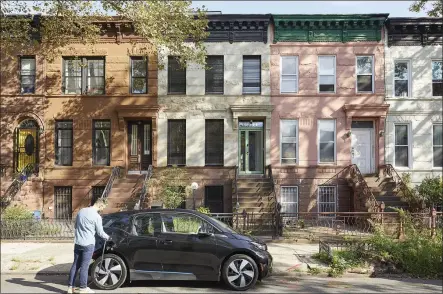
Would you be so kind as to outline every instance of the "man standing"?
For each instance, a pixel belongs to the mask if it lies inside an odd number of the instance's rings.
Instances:
[[[89,266],[95,246],[95,234],[108,241],[109,237],[103,230],[102,219],[98,212],[102,211],[106,206],[104,199],[100,198],[94,203],[93,206],[81,209],[77,215],[75,223],[75,236],[74,243],[75,241],[74,254],[74,261],[70,271],[68,289],[67,293],[74,293],[73,288],[74,290],[75,280],[78,270],[80,270],[80,288],[75,293],[95,293],[87,286]]]

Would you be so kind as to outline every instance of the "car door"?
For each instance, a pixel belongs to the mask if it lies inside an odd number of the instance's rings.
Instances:
[[[142,213],[133,216],[131,223],[131,229],[128,238],[126,255],[130,257],[129,259],[131,264],[131,280],[148,279],[161,279],[162,275],[162,256],[158,254],[158,235],[161,229],[161,218],[159,213]]]
[[[183,212],[161,212],[162,225],[161,231],[158,237],[158,250],[163,257],[162,261],[165,279],[178,280],[217,280],[220,261],[217,257],[216,240],[214,234],[215,228],[205,220],[194,214]],[[206,232],[208,235],[198,234],[199,228],[201,232]]]

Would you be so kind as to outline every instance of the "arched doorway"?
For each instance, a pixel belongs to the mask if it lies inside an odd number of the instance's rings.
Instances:
[[[39,159],[38,157],[39,143],[39,127],[36,121],[32,119],[26,119],[20,123],[15,132],[15,171],[20,172],[27,166],[33,166],[32,171],[35,172],[37,171]]]

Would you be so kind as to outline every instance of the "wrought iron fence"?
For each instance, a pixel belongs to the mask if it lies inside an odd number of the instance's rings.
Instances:
[[[211,214],[210,216],[230,226],[235,230],[241,233],[256,235],[270,235],[274,233],[274,213],[219,213],[217,214]]]
[[[26,240],[43,240],[41,239],[50,240],[50,239],[57,240],[61,240],[72,239],[74,236],[74,227],[75,221],[69,219],[65,220],[61,219],[31,219],[29,220],[3,220],[0,222],[1,234],[1,239]]]

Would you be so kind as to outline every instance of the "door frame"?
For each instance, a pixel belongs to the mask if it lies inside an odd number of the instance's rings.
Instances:
[[[127,172],[129,174],[146,174],[147,172],[147,168],[146,170],[142,169],[141,159],[140,157],[139,168],[140,169],[136,170],[130,168],[130,154],[131,150],[130,131],[130,125],[135,123],[139,123],[139,125],[149,124],[150,126],[150,155],[149,153],[150,161],[151,166],[153,162],[153,119],[151,118],[141,118],[139,119],[131,119],[126,121],[126,146],[127,154],[126,152]],[[140,145],[141,143],[141,151],[143,151],[143,142],[139,142]],[[138,129],[139,134],[140,134],[141,130]],[[143,155],[139,155],[137,156],[141,156]],[[137,139],[140,140],[140,138]]]
[[[364,131],[369,132],[370,136],[370,151],[369,166],[370,166],[368,175],[369,174],[373,174],[376,172],[375,153],[375,128],[351,128],[351,164],[352,162],[352,144],[353,146],[352,139],[352,134],[353,132]],[[365,173],[362,172],[362,174],[365,174]]]
[[[264,163],[265,157],[265,122],[262,120],[239,120],[238,131],[238,155],[237,160],[239,168],[239,175],[260,175],[264,174],[265,166],[265,161]],[[255,132],[259,131],[261,134],[261,147],[262,151],[261,154],[262,158],[262,162],[261,171],[249,171],[249,157],[246,157],[245,166],[245,171],[241,171],[241,132],[245,132],[245,143],[250,140],[247,135],[250,131],[255,131]],[[243,127],[239,124],[246,121],[257,122],[263,122],[263,127]]]

